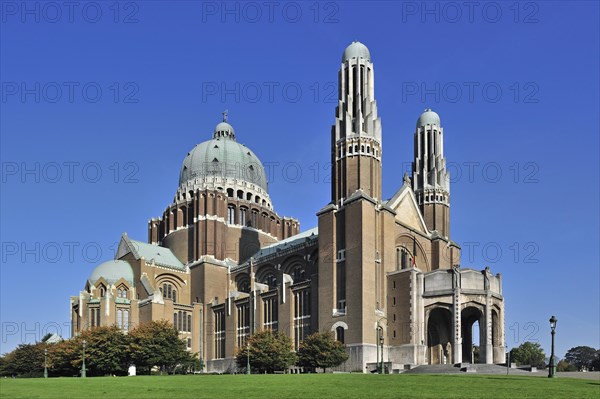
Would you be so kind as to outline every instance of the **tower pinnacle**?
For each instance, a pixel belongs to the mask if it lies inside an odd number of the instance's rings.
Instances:
[[[381,122],[378,116],[376,102],[374,96],[374,70],[369,50],[364,44],[355,41],[345,49],[342,58],[342,62],[338,76],[339,94],[335,125],[332,126],[332,162],[334,166],[332,182],[332,200],[335,204],[343,198],[347,198],[359,189],[372,198],[381,199]]]
[[[412,165],[412,187],[420,207],[428,229],[435,230],[445,237],[449,237],[449,201],[450,195],[449,174],[446,168],[446,160],[443,153],[443,130],[438,114],[427,108],[420,116],[417,121],[414,137],[414,161]]]

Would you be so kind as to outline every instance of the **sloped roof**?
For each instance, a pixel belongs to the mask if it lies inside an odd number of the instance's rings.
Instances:
[[[123,234],[119,247],[116,258],[121,258],[131,252],[137,261],[143,256],[148,264],[153,262],[157,265],[185,271],[186,268],[173,253],[169,248],[142,242],[130,239],[126,234]]]
[[[307,242],[311,240],[316,240],[318,237],[318,228],[316,227],[298,234],[272,244],[263,247],[255,253],[252,257],[255,260],[259,260],[263,258],[273,254],[280,250],[288,249]]]

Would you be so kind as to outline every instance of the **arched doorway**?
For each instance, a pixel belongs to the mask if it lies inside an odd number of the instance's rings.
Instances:
[[[451,337],[452,315],[449,309],[438,307],[433,309],[429,312],[427,326],[427,357],[429,364],[448,364],[452,363],[452,350]]]
[[[466,363],[476,363],[478,359],[483,359],[484,354],[480,353],[477,357],[477,349],[482,350],[481,345],[481,337],[485,336],[484,328],[485,324],[482,310],[474,306],[468,306],[462,310],[461,314],[462,336],[462,361]],[[474,327],[478,329],[474,334]]]

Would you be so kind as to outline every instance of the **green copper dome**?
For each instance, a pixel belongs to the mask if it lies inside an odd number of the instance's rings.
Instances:
[[[342,58],[342,63],[350,59],[357,58],[362,58],[370,61],[370,53],[367,47],[363,44],[357,41],[353,41],[344,51]]]
[[[435,112],[434,113],[431,109],[427,108],[420,116],[417,121],[416,126],[417,128],[428,125],[434,125],[441,126],[440,123],[440,119],[439,115]]]
[[[98,265],[91,274],[89,280],[94,284],[98,279],[103,278],[110,284],[114,283],[122,278],[133,286],[134,284],[134,274],[131,265],[127,261],[121,260],[111,260]]]
[[[233,127],[227,123],[226,119],[217,125],[213,134],[213,139],[198,144],[188,153],[184,160],[180,175],[179,184],[180,186],[188,181],[198,179],[206,181],[217,177],[235,179],[254,184],[267,192],[267,178],[263,165],[256,155],[247,147],[236,141]]]

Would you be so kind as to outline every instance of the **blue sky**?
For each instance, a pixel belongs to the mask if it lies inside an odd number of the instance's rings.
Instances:
[[[600,347],[599,292],[599,10],[597,2],[479,2],[470,9],[461,2],[175,2],[82,2],[72,8],[62,3],[4,1],[1,8],[0,93],[1,162],[1,353],[58,329],[68,337],[69,296],[78,294],[96,264],[112,258],[121,234],[145,241],[148,218],[159,216],[174,197],[183,156],[196,144],[209,138],[226,108],[239,141],[251,147],[269,169],[269,191],[278,214],[299,217],[303,231],[316,225],[316,212],[330,201],[328,177],[330,127],[334,120],[337,74],[343,49],[354,39],[368,45],[375,67],[375,92],[383,128],[383,193],[390,198],[399,187],[412,159],[415,121],[426,106],[439,112],[445,132],[445,151],[451,174],[451,236],[463,247],[462,266],[502,272],[506,305],[506,342],[510,348],[528,340],[538,340],[549,353],[549,317],[558,316],[557,355],[578,344]]]

